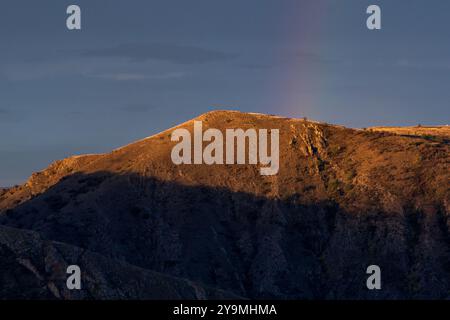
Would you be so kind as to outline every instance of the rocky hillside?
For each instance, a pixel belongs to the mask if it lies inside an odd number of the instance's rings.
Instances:
[[[0,276],[0,297],[11,299],[135,299],[239,299],[235,295],[218,290],[207,288],[189,281],[168,276],[133,266],[122,261],[112,260],[86,250],[61,243],[42,240],[40,236],[34,232],[0,226],[0,268],[2,272]],[[67,275],[66,270],[69,265],[78,265],[82,271],[82,290],[68,290],[66,285]],[[120,287],[115,284],[121,283]]]
[[[0,196],[1,196],[7,192],[8,190],[8,188],[4,187],[0,187]]]
[[[108,259],[232,293],[241,297],[294,299],[299,298],[355,299],[404,298],[450,298],[450,213],[449,172],[450,148],[448,142],[384,132],[357,130],[303,120],[228,111],[215,111],[200,116],[204,129],[249,128],[280,129],[280,169],[277,176],[260,176],[258,165],[173,165],[170,156],[173,145],[170,135],[174,128],[105,154],[73,157],[54,163],[44,171],[33,174],[25,184],[0,193],[0,224],[19,229],[32,230],[46,241],[57,242],[88,250]],[[380,265],[382,272],[383,289],[369,292],[366,287],[366,267],[372,264]],[[130,298],[136,293],[124,283],[123,291]],[[179,125],[192,132],[193,120]],[[2,290],[2,297],[11,297],[14,291]],[[1,265],[2,272],[8,271],[12,267]]]

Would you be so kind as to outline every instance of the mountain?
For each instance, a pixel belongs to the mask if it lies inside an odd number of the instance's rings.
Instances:
[[[133,143],[106,154],[78,156],[55,162],[42,172],[34,173],[25,184],[0,193],[0,224],[22,232],[32,232],[50,243],[62,243],[69,248],[81,248],[107,260],[189,282],[245,298],[314,299],[450,299],[450,217],[449,169],[450,151],[448,141],[372,130],[358,130],[305,120],[231,111],[213,111],[158,134]],[[171,151],[175,144],[170,137],[175,128],[185,128],[192,133],[194,120],[202,121],[204,128],[216,128],[224,132],[228,128],[278,129],[280,136],[280,167],[277,175],[261,176],[258,165],[174,165],[171,159]],[[374,264],[381,267],[383,290],[368,290],[366,268]],[[134,290],[122,280],[126,297],[134,297]],[[12,272],[10,265],[2,265],[0,273]],[[2,290],[2,297],[12,297],[14,292]],[[100,277],[109,270],[99,268],[96,273]],[[25,282],[22,290],[29,290]]]

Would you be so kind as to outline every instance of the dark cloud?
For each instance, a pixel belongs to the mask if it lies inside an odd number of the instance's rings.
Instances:
[[[149,60],[159,60],[166,61],[178,64],[198,64],[210,62],[225,61],[237,57],[237,55],[214,50],[191,46],[186,46],[171,44],[124,44],[113,47],[107,48],[90,50],[83,52],[83,56],[92,57],[121,58],[127,59],[133,61],[141,62]]]
[[[285,52],[279,57],[275,59],[270,62],[256,62],[254,61],[246,63],[237,64],[236,66],[244,69],[253,70],[264,70],[276,68],[292,68],[294,63],[307,64],[342,64],[346,62],[341,59],[334,58],[310,52],[296,51],[292,51],[290,52]]]
[[[148,104],[130,104],[132,105],[128,105],[121,108],[122,111],[130,113],[144,113],[149,111],[154,110],[158,108],[158,106],[156,106]]]

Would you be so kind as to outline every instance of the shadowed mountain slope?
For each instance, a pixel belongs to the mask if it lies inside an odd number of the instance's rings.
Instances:
[[[0,271],[0,297],[11,299],[153,299],[238,299],[235,295],[221,291],[201,286],[190,281],[175,278],[133,266],[122,261],[112,260],[80,248],[61,243],[42,240],[40,236],[34,232],[0,226]],[[68,290],[66,285],[67,275],[66,270],[69,265],[78,265],[82,271],[82,290]]]

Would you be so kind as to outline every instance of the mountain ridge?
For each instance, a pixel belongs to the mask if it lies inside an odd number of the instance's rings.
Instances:
[[[45,170],[35,174],[23,185],[9,190],[0,197],[0,224],[16,228],[33,230],[46,239],[67,243],[150,270],[190,280],[247,298],[356,298],[447,298],[450,286],[450,234],[448,175],[449,145],[444,141],[431,141],[425,138],[353,129],[305,120],[227,111],[216,111],[207,113],[157,134],[132,143],[106,154],[73,157],[55,162]],[[192,133],[193,120],[202,121],[205,129],[248,128],[280,129],[280,171],[276,176],[260,176],[257,165],[173,165],[169,152],[175,144],[169,137],[174,128],[185,128]],[[379,264],[385,272],[386,291],[370,293],[365,286],[365,268],[371,264]]]

